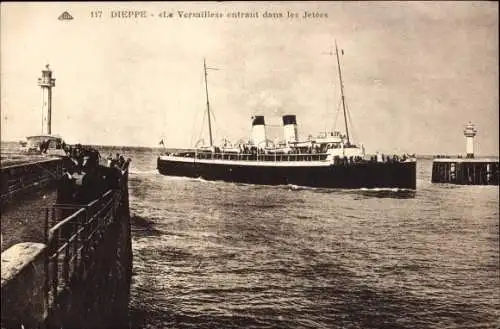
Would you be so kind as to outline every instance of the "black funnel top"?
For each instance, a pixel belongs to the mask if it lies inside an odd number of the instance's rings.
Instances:
[[[296,116],[294,115],[285,115],[282,117],[283,123],[283,125],[289,125],[293,124],[296,125]]]
[[[252,119],[252,126],[261,125],[265,125],[264,116],[253,116]]]

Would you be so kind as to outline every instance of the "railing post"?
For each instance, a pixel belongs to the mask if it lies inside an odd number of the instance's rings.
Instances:
[[[49,207],[45,208],[45,212],[44,229],[44,240],[46,245],[48,245],[49,235]]]
[[[78,248],[77,246],[78,252],[77,250],[78,258],[78,274],[80,275],[82,274],[83,258],[83,254],[82,256],[83,250],[83,241],[82,236],[85,232],[84,227],[85,216],[85,212],[82,212],[79,217],[78,220],[78,225],[77,244]]]
[[[85,269],[87,266],[88,244],[89,246],[88,236],[89,232],[88,227],[89,226],[88,219],[88,213],[87,209],[83,212],[82,227],[82,232],[81,241],[82,245],[81,252],[82,275],[84,275]]]
[[[57,248],[58,250],[58,242],[59,238],[57,232],[53,235],[49,249],[49,255],[52,259],[52,280],[51,284],[52,284],[51,290],[52,290],[53,301],[55,302],[56,300],[58,288],[58,268],[59,264],[58,255]]]
[[[43,267],[44,275],[44,291],[43,289],[44,297],[44,313],[49,317],[49,292],[50,288],[49,271],[49,266],[50,248],[45,249],[44,262],[44,269]],[[49,247],[49,210],[48,206],[45,210],[44,233],[45,244]]]
[[[72,251],[72,277],[76,272],[77,274],[78,258],[78,234],[79,224],[78,226],[79,221],[79,217],[74,219],[76,220],[75,221],[73,225],[73,230],[72,239],[73,237],[72,246],[73,246]]]
[[[52,208],[51,211],[51,220],[50,227],[53,227],[56,223],[55,224],[56,220],[56,208]]]
[[[64,249],[63,264],[63,277],[64,287],[66,287],[68,286],[69,276],[69,255],[70,245],[69,238],[65,237],[64,240],[64,242],[66,245]]]

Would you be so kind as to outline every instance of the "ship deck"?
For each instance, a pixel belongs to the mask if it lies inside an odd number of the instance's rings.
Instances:
[[[169,161],[189,163],[206,163],[249,166],[284,167],[299,167],[303,166],[318,167],[330,166],[332,164],[362,164],[378,162],[375,156],[356,157],[352,156],[348,157],[334,157],[333,161],[328,159],[328,154],[323,153],[315,154],[227,154],[221,153],[207,154],[190,152],[182,154],[168,154],[159,156],[159,160],[164,161]],[[383,162],[413,162],[417,159],[398,157],[396,158],[386,157]]]

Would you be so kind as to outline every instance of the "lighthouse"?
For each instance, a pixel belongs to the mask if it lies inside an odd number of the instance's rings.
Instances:
[[[51,134],[51,128],[52,94],[52,87],[55,87],[55,80],[52,76],[52,72],[48,63],[42,71],[42,77],[38,78],[38,84],[42,90],[42,134]]]
[[[433,161],[431,183],[447,183],[465,185],[498,185],[500,175],[498,159],[490,158],[490,159],[483,157],[479,159],[474,158],[474,138],[478,132],[473,124],[470,122],[465,125],[464,134],[466,141],[466,159],[460,156],[456,157],[438,156]]]
[[[464,133],[465,138],[466,136],[466,157],[469,158],[474,158],[474,137],[476,136],[477,132],[474,125],[470,122],[465,126]]]

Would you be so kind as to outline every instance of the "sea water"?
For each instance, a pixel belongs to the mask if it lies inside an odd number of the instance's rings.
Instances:
[[[316,189],[297,186],[260,186],[162,176],[156,172],[157,149],[99,147],[102,155],[119,153],[132,159],[129,182],[134,260],[130,307],[131,328],[498,328],[500,324],[499,203],[499,186],[464,186],[430,183],[432,160],[417,159],[417,193],[397,189],[351,190]]]
[[[133,328],[475,328],[498,328],[500,312],[499,225],[499,190],[497,186],[472,186],[430,184],[431,160],[418,159],[417,193],[395,190],[344,190],[316,189],[293,186],[260,186],[162,176],[155,171],[157,152],[150,150],[132,150],[126,155],[133,158],[129,184],[132,220],[134,261],[130,309]]]

